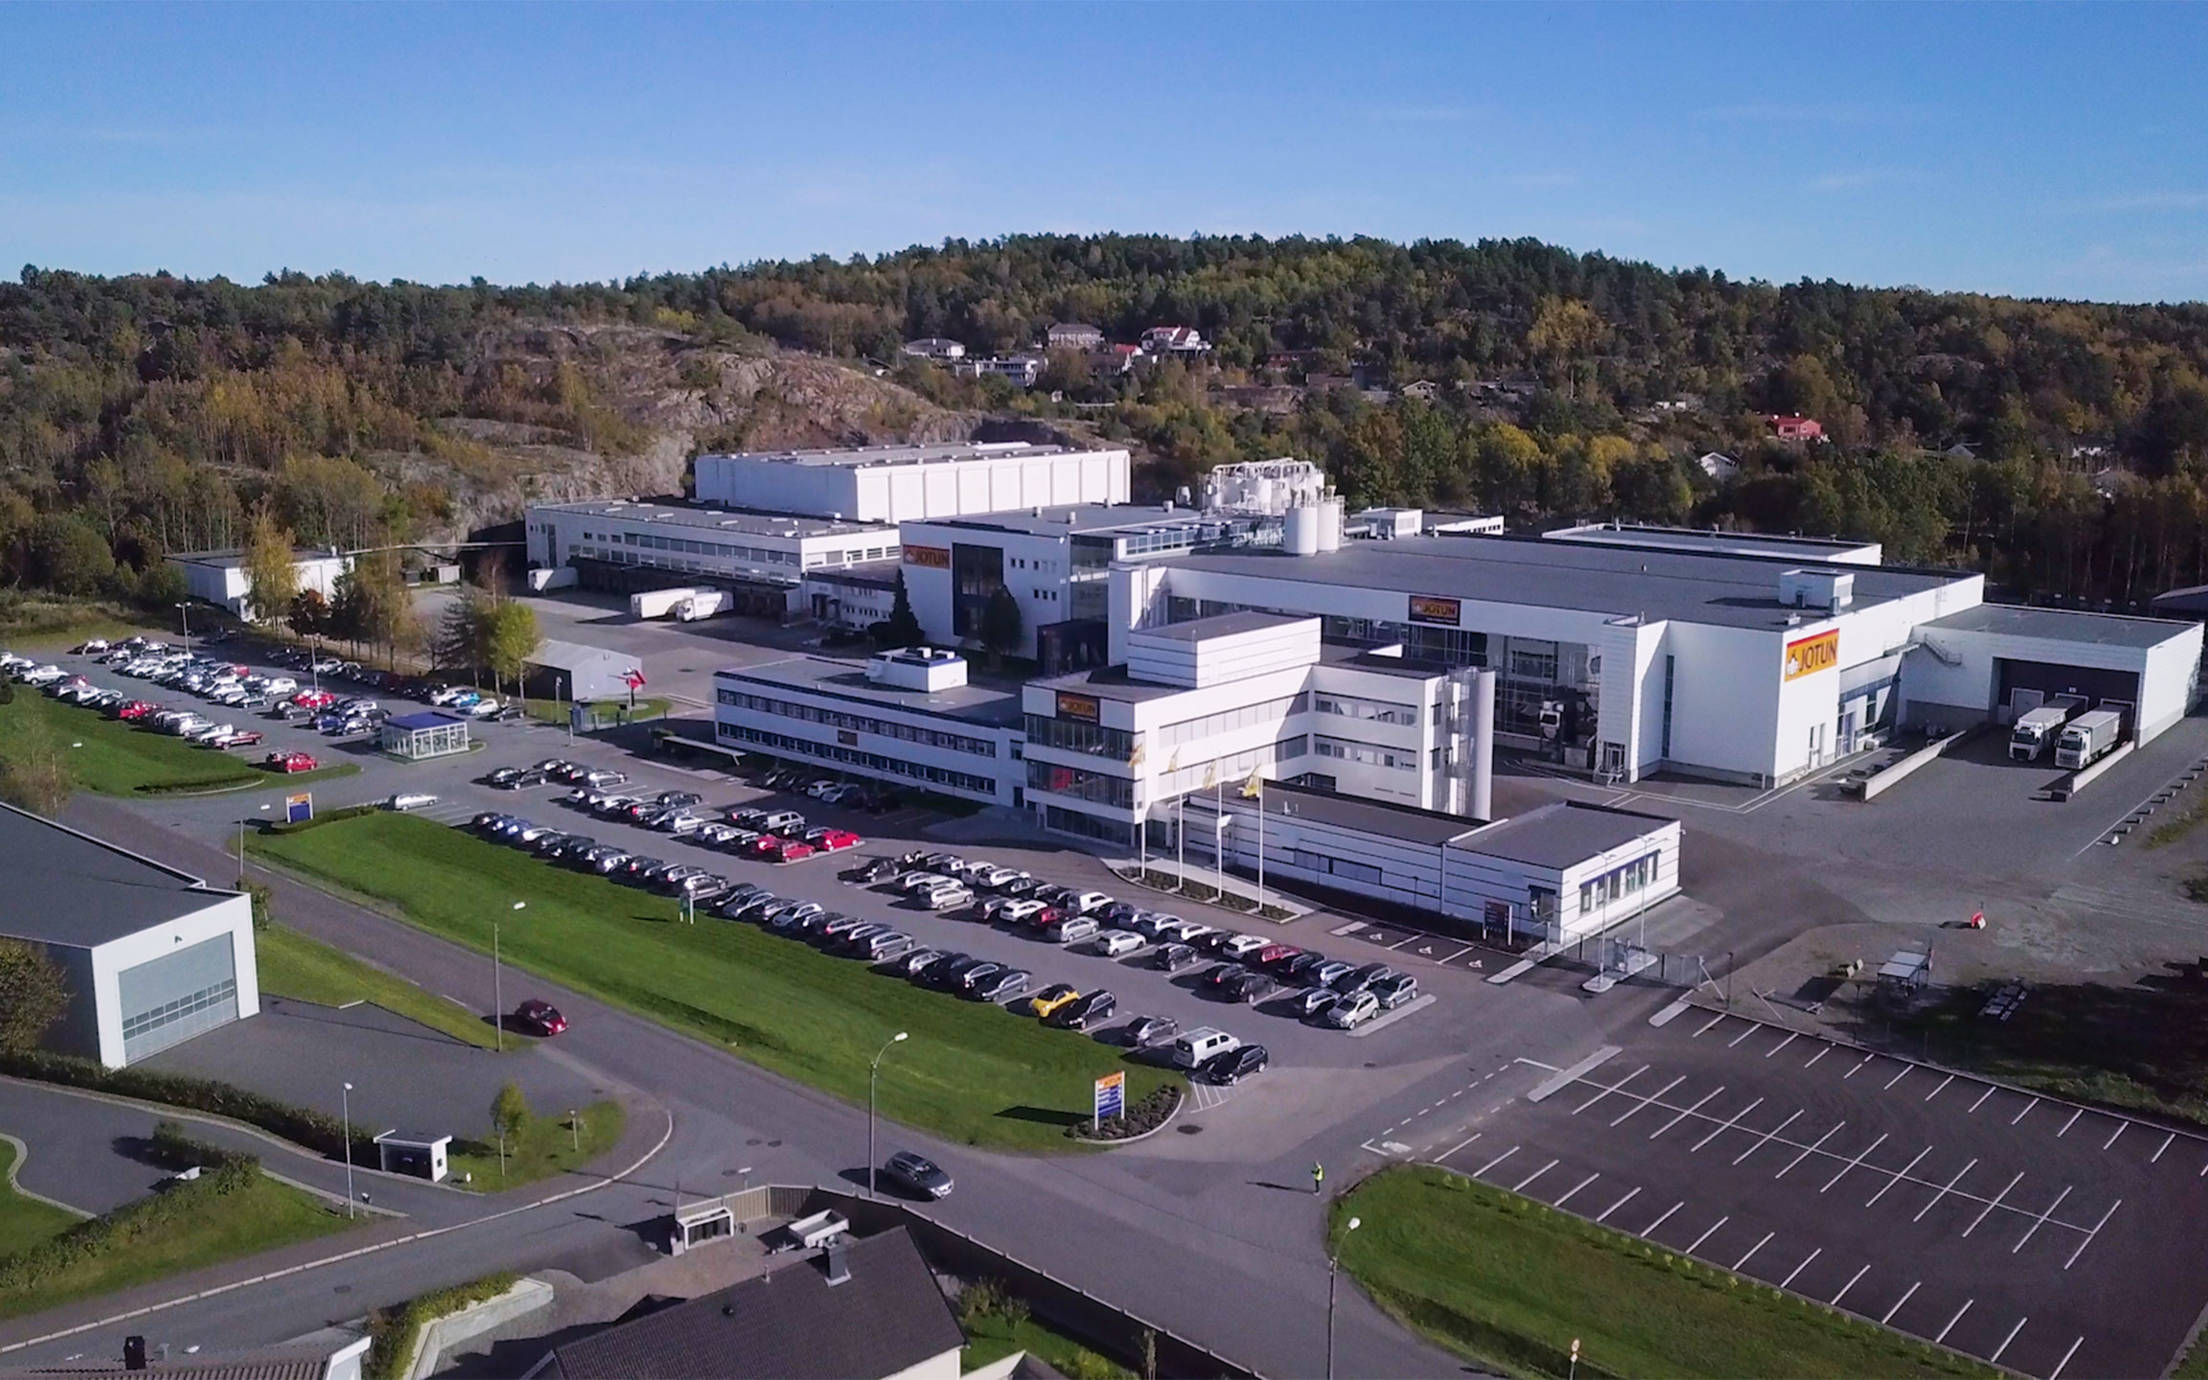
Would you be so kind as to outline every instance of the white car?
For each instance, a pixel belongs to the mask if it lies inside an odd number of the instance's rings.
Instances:
[[[263,692],[272,697],[287,695],[297,692],[299,686],[296,680],[287,676],[276,676],[268,679],[261,688]]]
[[[1240,961],[1279,941],[1256,935],[1243,934],[1226,941],[1218,950],[1223,958]]]
[[[20,678],[24,683],[35,686],[41,686],[61,680],[66,673],[58,665],[44,664],[23,672]]]
[[[1092,943],[1093,952],[1106,957],[1117,958],[1137,951],[1147,946],[1149,941],[1133,930],[1116,929],[1106,931],[1096,936]]]
[[[237,730],[234,724],[225,723],[192,730],[183,735],[187,741],[198,743],[209,743],[216,739],[234,734]]]
[[[1013,924],[1023,923],[1033,916],[1045,909],[1044,903],[1030,898],[1000,898],[987,904],[983,913],[990,918]]]
[[[1113,898],[1107,894],[1094,890],[1079,892],[1069,900],[1067,908],[1077,915],[1085,915],[1111,904]]]
[[[400,812],[423,808],[436,804],[439,797],[433,794],[418,792],[401,792],[388,797],[383,803],[385,808]]]
[[[498,713],[502,707],[499,701],[490,697],[485,697],[467,706],[464,712],[470,717],[478,719],[487,719]]]
[[[1381,1010],[1378,998],[1368,990],[1340,998],[1324,1010],[1321,1018],[1324,1023],[1339,1029],[1351,1029],[1377,1016]]]

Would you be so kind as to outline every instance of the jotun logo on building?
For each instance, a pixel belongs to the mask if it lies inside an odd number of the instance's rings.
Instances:
[[[947,548],[907,544],[901,549],[904,563],[921,567],[948,570],[951,566],[951,554]]]
[[[1835,667],[1838,659],[1838,630],[1834,629],[1817,635],[1786,644],[1783,679],[1789,681]]]
[[[1461,601],[1450,597],[1410,595],[1408,610],[1409,621],[1416,623],[1433,624],[1455,627],[1460,623]]]

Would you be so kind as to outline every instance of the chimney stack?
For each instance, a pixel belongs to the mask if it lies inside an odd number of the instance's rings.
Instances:
[[[824,1264],[827,1285],[834,1286],[847,1282],[851,1277],[848,1260],[846,1243],[839,1239],[826,1247]]]

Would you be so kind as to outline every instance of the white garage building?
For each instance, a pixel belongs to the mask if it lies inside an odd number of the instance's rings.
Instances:
[[[695,461],[695,494],[698,501],[876,524],[955,517],[1049,506],[1124,503],[1129,499],[1130,455],[1124,448],[1082,450],[1064,446],[1008,442],[1004,443],[950,443],[701,455]]]
[[[172,554],[166,560],[183,574],[191,599],[220,606],[241,619],[248,618],[247,599],[251,585],[242,550]],[[351,567],[351,558],[340,553],[299,550],[294,553],[294,577],[298,591],[314,590],[334,602],[336,581]]]
[[[207,1030],[259,1012],[250,898],[240,893],[210,887],[200,880],[30,813],[0,804],[0,875],[7,877],[7,903],[0,907],[0,935],[39,947],[63,971],[70,994],[68,1008],[44,1041],[55,1052],[92,1058],[111,1068],[134,1063]]]

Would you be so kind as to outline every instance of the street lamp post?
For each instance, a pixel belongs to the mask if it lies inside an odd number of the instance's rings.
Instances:
[[[349,1094],[354,1086],[348,1081],[342,1083],[341,1102],[346,1173],[346,1192],[349,1220],[355,1214],[355,1194],[353,1176],[352,1148],[349,1125]]]
[[[502,994],[502,975],[500,945],[500,919],[494,915],[494,1043],[496,1051],[503,1053],[503,1026],[504,1012]],[[527,903],[522,901],[512,902],[511,910],[522,911]]]
[[[1326,1335],[1326,1357],[1325,1374],[1328,1380],[1333,1380],[1336,1295],[1340,1248],[1339,1243],[1329,1258],[1329,1294]],[[1346,1244],[1348,1234],[1358,1229],[1362,1223],[1360,1218],[1353,1216],[1346,1221],[1342,1244]]]
[[[870,1197],[877,1197],[876,1138],[877,1104],[876,1091],[878,1070],[882,1060],[893,1046],[908,1039],[908,1033],[900,1030],[885,1043],[870,1064],[869,1085],[869,1121],[867,1186]]]

